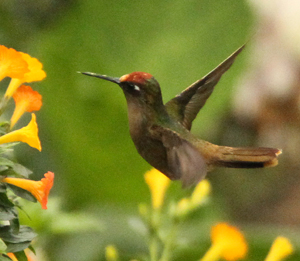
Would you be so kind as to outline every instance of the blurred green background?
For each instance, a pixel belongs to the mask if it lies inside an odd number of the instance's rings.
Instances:
[[[129,228],[128,219],[137,215],[137,205],[141,202],[148,202],[150,198],[148,189],[144,183],[143,173],[151,168],[137,153],[129,135],[126,103],[121,90],[111,83],[78,74],[77,71],[89,71],[117,77],[135,71],[143,71],[153,74],[160,83],[165,102],[211,70],[240,46],[251,38],[256,29],[256,16],[247,1],[225,0],[119,1],[23,0],[5,0],[0,2],[0,30],[1,44],[28,53],[42,62],[47,75],[46,80],[30,85],[43,95],[43,109],[37,113],[40,137],[43,149],[40,154],[23,145],[18,154],[19,161],[33,169],[38,180],[48,169],[56,173],[55,184],[51,196],[60,197],[60,207],[71,219],[74,214],[75,231],[68,233],[63,228],[69,221],[63,222],[63,216],[51,214],[51,203],[47,214],[38,212],[31,221],[41,235],[39,243],[44,250],[45,260],[103,260],[103,248],[110,243],[116,244],[127,260],[135,254],[148,251],[143,239]],[[238,58],[234,65],[222,80],[194,123],[192,132],[200,137],[216,143],[220,141],[221,126],[225,116],[229,114],[232,106],[233,86],[245,69],[251,51],[247,48]],[[220,190],[215,191],[212,205],[203,217],[195,217],[185,231],[202,246],[179,254],[176,260],[195,260],[209,245],[209,227],[203,225],[219,220],[235,220],[226,203],[226,193],[222,194],[223,183],[219,183],[216,174],[212,174],[212,180]],[[265,228],[248,223],[250,243],[253,251],[249,260],[262,260],[275,237],[286,229],[267,223]],[[82,226],[88,226],[85,222],[101,222],[100,231],[78,233]],[[190,191],[181,191],[180,184],[175,183],[171,186],[169,197],[179,198]],[[46,221],[61,224],[61,229],[53,230]],[[80,219],[75,217],[79,212],[90,217]],[[235,170],[232,174],[236,177],[246,172]],[[261,178],[271,172],[267,171],[260,172],[257,177]],[[217,171],[218,175],[230,175],[230,172]],[[29,120],[25,117],[19,126]],[[196,225],[199,233],[194,235]]]

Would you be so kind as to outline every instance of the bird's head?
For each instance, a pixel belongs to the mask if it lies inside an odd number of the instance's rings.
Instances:
[[[125,95],[128,102],[139,102],[145,103],[151,105],[155,104],[157,102],[162,102],[161,92],[159,84],[155,78],[151,74],[143,72],[135,72],[121,76],[120,78],[115,77],[111,77],[94,73],[86,72],[82,72],[82,74],[99,78],[118,84],[122,89]]]

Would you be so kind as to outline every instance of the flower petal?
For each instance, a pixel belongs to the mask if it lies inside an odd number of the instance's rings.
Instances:
[[[220,223],[212,227],[211,231],[211,235],[212,245],[201,260],[202,261],[213,261],[218,260],[222,258],[228,261],[233,261],[245,258],[247,254],[248,250],[248,246],[246,241],[243,235],[237,228],[226,223]]]
[[[26,190],[28,191],[40,202],[43,209],[47,209],[47,204],[49,193],[53,185],[54,177],[54,173],[49,171],[50,172],[45,173],[43,178],[39,181],[35,181],[26,179],[18,178],[14,178],[8,177],[3,179],[2,182],[8,183]]]
[[[210,193],[211,191],[211,187],[210,182],[206,179],[205,179],[198,183],[193,192],[191,197],[191,201],[193,205],[200,205]]]
[[[16,78],[23,78],[25,73],[29,72],[28,65],[27,63],[22,56],[20,52],[18,52],[12,48],[8,48],[2,45],[0,45],[0,82],[3,78],[7,77]]]
[[[13,95],[13,96],[15,103],[15,109],[13,115],[11,119],[11,128],[12,128],[22,115],[26,112],[39,111],[42,105],[42,97],[38,92],[33,90],[30,86],[22,85],[16,91]]]
[[[28,64],[29,72],[25,74],[23,80],[28,83],[31,82],[35,81],[39,81],[43,80],[46,76],[46,74],[44,70],[41,68],[43,67],[42,63],[37,60],[39,59],[34,58],[27,54],[21,52],[21,54],[23,58]]]
[[[219,223],[212,228],[211,235],[212,240],[213,244],[222,245],[223,247],[222,257],[226,260],[237,260],[245,257],[248,251],[248,246],[246,241],[243,235],[237,228],[226,223]]]
[[[41,144],[38,135],[38,127],[36,121],[36,117],[34,113],[32,113],[32,118],[28,125],[18,130],[13,131],[6,134],[0,137],[0,144],[6,143],[19,141],[27,143],[28,145],[41,151]]]
[[[160,209],[163,203],[165,193],[170,183],[170,180],[166,176],[156,169],[153,169],[145,173],[144,177],[146,182],[149,187],[151,193],[152,201],[152,207],[155,209]]]
[[[28,66],[29,72],[25,73],[23,77],[21,78],[12,78],[4,96],[7,99],[11,97],[21,84],[27,82],[27,83],[35,81],[39,81],[43,80],[46,76],[45,72],[42,68],[43,65],[36,59],[25,53],[20,52],[23,59],[27,62]]]
[[[266,261],[278,261],[282,260],[293,253],[294,251],[292,244],[291,244],[287,238],[283,237],[277,237],[273,243],[271,248],[265,260]]]

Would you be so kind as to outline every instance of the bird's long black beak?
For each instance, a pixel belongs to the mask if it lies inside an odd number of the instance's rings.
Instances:
[[[113,82],[113,83],[120,84],[120,79],[116,77],[111,77],[104,75],[102,75],[90,72],[79,72],[85,75],[96,77],[102,79]]]

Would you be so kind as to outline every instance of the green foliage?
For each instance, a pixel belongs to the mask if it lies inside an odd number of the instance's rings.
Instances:
[[[19,204],[14,195],[8,196],[8,192],[7,189],[8,185],[0,182],[0,249],[0,253],[6,253],[10,252],[14,252],[19,261],[27,261],[27,258],[23,250],[29,247],[32,240],[37,236],[30,227],[24,226],[20,226],[19,221],[19,217],[16,208]],[[12,146],[16,144],[15,144],[3,145],[0,146],[1,155],[0,158],[0,166],[2,178],[7,175],[13,175],[17,176],[28,177],[28,174],[32,172],[20,164],[16,163],[7,157],[11,151]],[[17,196],[36,202],[36,199],[27,191],[19,188],[15,186],[11,185],[10,188]],[[8,257],[0,256],[1,260],[10,260]]]
[[[7,247],[3,240],[1,238],[0,241],[0,254],[6,253],[5,252],[5,251],[7,248]]]
[[[0,256],[0,261],[11,261],[11,259],[9,257],[5,256]]]
[[[21,226],[15,227],[12,224],[8,226],[3,226],[1,227],[0,236],[6,245],[7,247],[6,251],[9,252],[18,252],[28,248],[31,242],[36,236],[36,235],[30,227],[25,226]]]
[[[74,211],[71,213],[65,212],[62,208],[61,200],[55,197],[50,199],[48,203],[49,207],[46,212],[40,214],[40,208],[35,205],[27,203],[26,201],[22,200],[22,204],[26,209],[26,213],[21,211],[20,216],[20,220],[28,225],[32,227],[39,233],[45,234],[60,235],[64,235],[73,234],[92,231],[100,233],[104,228],[102,222],[88,213],[85,213],[81,211]],[[30,216],[39,216],[39,219],[32,219],[28,217],[27,212],[30,213]]]
[[[21,208],[19,204],[19,198],[23,198],[29,201],[36,202],[38,199],[43,208],[46,209],[48,196],[53,184],[54,174],[51,172],[47,172],[44,179],[40,181],[35,181],[27,179],[32,172],[21,164],[17,163],[15,159],[15,146],[21,141],[31,146],[40,150],[40,141],[38,135],[38,127],[36,121],[36,116],[32,113],[32,119],[28,125],[17,130],[13,130],[14,125],[26,111],[40,110],[37,108],[31,107],[37,102],[41,102],[29,86],[21,86],[23,82],[32,81],[36,81],[35,77],[43,74],[42,70],[39,66],[39,61],[10,48],[1,45],[0,66],[1,81],[7,77],[12,78],[8,86],[5,93],[0,100],[0,116],[4,117],[12,97],[12,95],[15,102],[15,108],[11,118],[11,122],[4,121],[0,123],[0,228],[0,260],[11,260],[6,257],[13,253],[19,261],[27,261],[27,257],[24,251],[27,247],[32,249],[31,244],[32,240],[36,237],[36,233],[29,226],[20,225],[19,216],[17,208]],[[28,79],[28,75],[33,78]],[[13,95],[17,94],[17,98]]]
[[[21,252],[16,252],[14,253],[18,261],[27,261],[27,259],[26,255],[24,251],[19,251]]]
[[[0,216],[0,220],[7,221],[13,220],[13,219],[17,218],[17,213],[15,209],[14,205],[8,198],[6,194],[7,193],[1,193],[0,196],[0,211],[1,209]]]
[[[29,192],[23,189],[13,185],[9,184],[6,185],[15,193],[13,194],[17,195],[19,197],[23,198],[29,201],[36,202],[37,202],[37,199]]]
[[[7,185],[0,182],[0,225],[1,253],[10,252],[17,252],[16,255],[19,261],[27,260],[26,256],[23,250],[29,247],[32,241],[36,235],[30,227],[20,226],[18,220],[18,213],[16,209],[17,202],[14,196],[8,197]],[[6,144],[0,146],[0,165],[2,178],[8,174],[17,176],[28,177],[28,174],[32,172],[20,164],[17,163],[8,158],[8,154],[9,155],[13,146],[18,143],[12,144]],[[36,202],[36,199],[27,191],[18,188],[14,186],[9,186],[15,193],[17,195],[24,198],[29,199]],[[11,260],[2,256],[3,260]],[[2,225],[7,224],[9,225]]]

